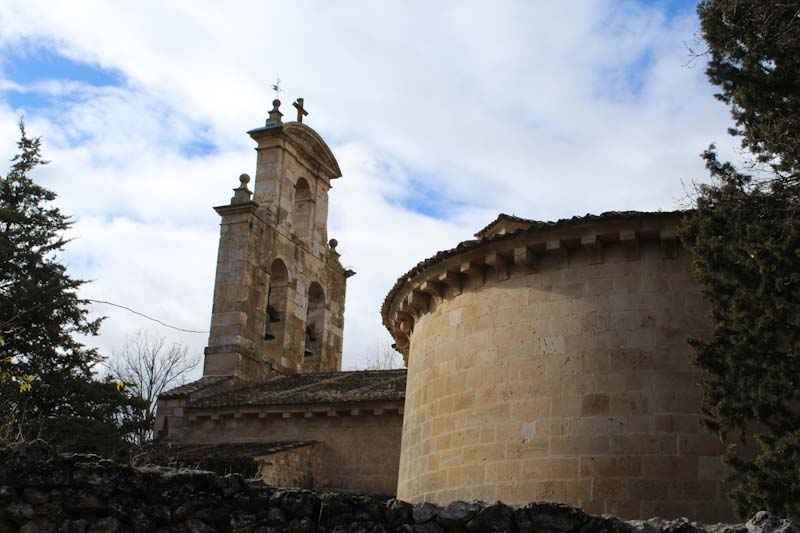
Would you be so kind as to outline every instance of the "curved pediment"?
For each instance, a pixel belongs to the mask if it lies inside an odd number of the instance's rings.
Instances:
[[[283,133],[308,152],[321,164],[327,168],[332,178],[337,178],[342,176],[341,171],[334,155],[328,146],[319,134],[307,125],[297,122],[283,123]]]

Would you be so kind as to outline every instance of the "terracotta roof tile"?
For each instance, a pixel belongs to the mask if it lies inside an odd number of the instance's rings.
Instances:
[[[532,225],[535,224],[543,224],[544,222],[524,218],[513,215],[509,215],[501,212],[495,219],[473,235],[476,237],[481,238],[491,231],[495,226],[504,221],[508,221],[516,223]]]
[[[395,369],[393,370],[372,370],[299,374],[271,380],[266,382],[245,386],[211,395],[193,401],[190,407],[256,406],[325,403],[343,403],[354,402],[404,400],[407,369]]]
[[[388,311],[395,296],[405,283],[428,267],[465,251],[470,250],[489,242],[495,242],[513,238],[524,233],[533,233],[538,231],[578,225],[593,222],[603,222],[654,218],[684,215],[692,211],[686,210],[675,210],[677,211],[653,212],[631,211],[614,211],[604,212],[599,215],[588,214],[549,222],[532,221],[529,227],[503,234],[463,241],[452,249],[441,251],[429,258],[421,261],[398,279],[385,298],[381,308],[381,313],[384,325],[392,332],[387,320]],[[498,218],[482,230],[479,234],[500,220],[503,215],[502,213]]]
[[[208,387],[219,384],[230,379],[230,376],[206,376],[197,380],[163,392],[158,396],[161,398],[172,398],[191,395]]]

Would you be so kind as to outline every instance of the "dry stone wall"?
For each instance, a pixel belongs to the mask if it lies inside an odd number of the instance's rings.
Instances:
[[[244,532],[251,533],[376,532],[439,533],[451,532],[588,533],[654,533],[665,532],[698,533],[705,532],[736,533],[799,532],[793,523],[761,512],[745,525],[726,525],[705,526],[682,519],[667,521],[656,519],[639,522],[625,522],[609,516],[592,516],[578,509],[554,503],[533,503],[523,506],[508,506],[501,503],[455,502],[443,507],[428,503],[411,504],[396,500],[366,496],[287,490],[247,481],[236,475],[220,477],[208,472],[151,467],[137,468],[119,465],[93,456],[59,455],[45,443],[40,441],[18,448],[0,448],[0,531],[88,533],[145,532]]]

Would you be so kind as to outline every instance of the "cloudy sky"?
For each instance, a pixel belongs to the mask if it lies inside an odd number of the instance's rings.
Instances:
[[[331,190],[329,236],[339,239],[343,264],[359,272],[348,283],[344,367],[356,367],[390,337],[380,326],[379,306],[395,279],[418,261],[467,238],[501,212],[543,220],[614,210],[670,210],[685,204],[686,185],[706,176],[699,154],[713,140],[730,152],[728,109],[713,99],[702,61],[693,62],[687,46],[696,45],[698,23],[692,1],[419,1],[155,2],[0,1],[0,156],[5,161],[14,153],[18,118],[24,114],[31,135],[42,135],[49,164],[34,177],[59,194],[58,204],[76,220],[71,242],[62,257],[74,275],[93,281],[82,290],[83,297],[117,302],[186,329],[208,330],[219,222],[211,206],[227,203],[240,172],[255,173],[254,143],[244,132],[263,125],[274,94],[269,88],[277,76],[282,80],[285,118],[292,117],[290,101],[303,96],[310,114],[305,121],[327,139],[344,173]],[[152,329],[201,353],[207,335],[177,333],[117,309],[96,305],[92,311],[107,318],[100,337],[90,340],[108,354],[138,327]]]

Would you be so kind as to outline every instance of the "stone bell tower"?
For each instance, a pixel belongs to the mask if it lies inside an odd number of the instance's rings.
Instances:
[[[298,112],[297,121],[284,123],[279,108],[281,104],[276,98],[265,126],[247,132],[257,144],[257,165],[253,193],[248,188],[250,176],[243,174],[229,204],[214,208],[222,218],[209,340],[205,353],[204,376],[230,376],[249,381],[258,381],[301,372],[337,371],[341,369],[342,342],[346,279],[354,272],[343,269],[336,251],[337,242],[327,238],[328,194],[333,180],[342,176],[337,162],[324,140],[301,120],[307,113],[300,98],[294,104]]]

